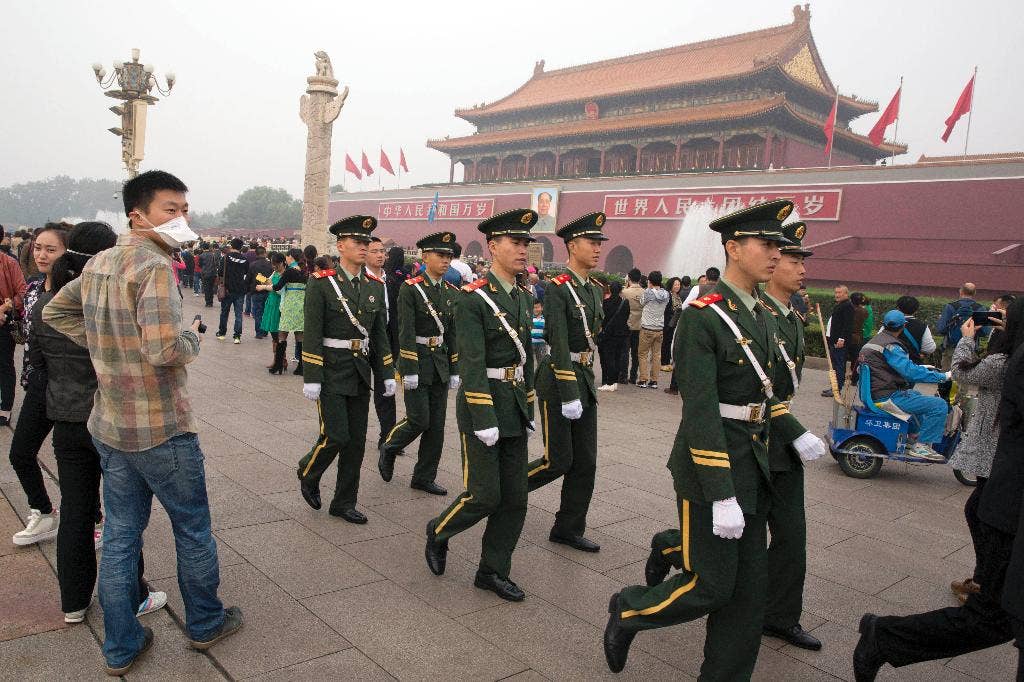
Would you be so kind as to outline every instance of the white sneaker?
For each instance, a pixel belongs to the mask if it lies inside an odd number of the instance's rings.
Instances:
[[[103,533],[104,525],[102,520],[100,523],[95,524],[94,529],[94,547],[98,549],[102,548],[103,544]]]
[[[610,391],[614,390],[614,385],[602,385],[597,388],[598,391]]]
[[[906,450],[911,456],[922,459],[938,462],[945,462],[946,458],[928,445],[921,443],[916,443]]]
[[[64,615],[64,622],[70,624],[80,623],[84,621],[87,612],[92,603],[91,598],[89,604],[84,608],[80,610],[71,612],[66,612]]]
[[[158,610],[164,607],[167,602],[167,593],[160,591],[150,591],[145,601],[139,606],[136,617],[140,617]]]
[[[59,516],[56,510],[50,514],[42,514],[39,510],[31,509],[28,516],[28,520],[25,529],[14,534],[12,540],[15,545],[24,546],[30,545],[56,537],[59,524]]]
[[[617,389],[618,383],[610,385],[609,391],[616,391]]]

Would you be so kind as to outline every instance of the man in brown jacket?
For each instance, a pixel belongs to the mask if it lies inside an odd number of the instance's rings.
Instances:
[[[641,299],[644,289],[640,284],[642,275],[639,269],[633,268],[627,275],[627,285],[622,291],[622,298],[629,303],[629,315],[627,323],[630,331],[629,353],[632,359],[627,363],[625,360],[620,364],[624,371],[628,364],[629,368],[628,383],[635,384],[638,378],[639,360],[639,339],[640,335],[642,310]],[[619,383],[627,383],[625,376],[620,377]]]

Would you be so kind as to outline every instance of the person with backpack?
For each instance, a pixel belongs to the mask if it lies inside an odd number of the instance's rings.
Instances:
[[[954,351],[962,336],[961,327],[968,318],[975,312],[985,310],[984,306],[975,300],[976,292],[976,287],[975,283],[966,282],[959,288],[959,298],[946,304],[936,326],[937,332],[944,337],[941,364],[944,371],[949,371]],[[981,328],[978,338],[989,335],[990,327]]]

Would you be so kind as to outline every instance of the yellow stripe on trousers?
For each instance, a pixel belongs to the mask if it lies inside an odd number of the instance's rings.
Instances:
[[[392,436],[402,424],[404,424],[407,420],[407,418],[403,418],[390,430],[384,440],[385,444],[389,441]]]
[[[463,472],[463,479],[466,490],[465,496],[459,502],[439,524],[437,524],[434,530],[435,535],[441,532],[444,527],[458,511],[460,511],[467,502],[473,499],[472,495],[468,493],[468,480],[469,476],[468,453],[465,434],[460,434],[462,442]]]
[[[689,582],[673,591],[668,598],[656,605],[643,609],[625,611],[619,616],[623,619],[639,615],[648,615],[659,612],[670,605],[681,596],[694,588],[698,580],[699,575],[695,574]],[[680,516],[681,520],[681,534],[682,538],[681,547],[683,555],[683,566],[686,571],[692,571],[690,560],[690,549],[689,545],[690,535],[690,501],[683,499]],[[677,550],[677,548],[669,548],[665,553]]]
[[[320,431],[320,436],[308,463],[303,471],[302,476],[305,477],[312,467],[318,455],[326,445],[327,441],[325,434],[325,429],[320,400],[318,399],[316,403],[318,412]]]
[[[543,464],[528,472],[528,478],[533,475],[549,468],[550,464],[549,453],[549,435],[548,420],[547,405],[546,401],[541,401],[541,406],[543,426],[544,446]]]

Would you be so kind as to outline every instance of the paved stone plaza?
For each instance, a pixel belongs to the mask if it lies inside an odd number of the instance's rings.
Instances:
[[[665,465],[680,415],[678,398],[630,386],[601,396],[598,481],[586,535],[602,545],[600,554],[583,554],[546,540],[559,501],[557,483],[531,495],[529,512],[510,576],[527,592],[527,600],[515,605],[472,586],[482,526],[453,539],[445,576],[430,575],[423,560],[424,525],[446,502],[407,487],[415,453],[398,459],[393,483],[383,484],[376,470],[376,428],[372,414],[359,503],[370,523],[358,527],[308,508],[298,493],[294,466],[318,433],[314,407],[301,396],[301,378],[269,376],[263,366],[271,360],[270,340],[254,341],[249,319],[241,346],[214,340],[215,310],[200,308],[186,295],[186,319],[201,311],[210,328],[199,360],[190,366],[190,388],[207,462],[208,487],[221,561],[222,598],[243,608],[246,623],[241,632],[203,654],[186,649],[170,526],[164,511],[155,508],[145,539],[147,579],[171,595],[167,609],[144,618],[156,634],[155,644],[128,675],[140,679],[291,679],[552,680],[610,677],[600,646],[609,595],[625,584],[641,582],[651,534],[678,522],[670,477]],[[887,466],[870,482],[846,478],[830,458],[807,467],[809,567],[802,624],[826,643],[823,652],[811,653],[765,638],[754,677],[763,680],[852,679],[851,656],[861,613],[907,613],[955,604],[948,583],[971,574],[974,557],[961,509],[969,491],[944,467]],[[96,603],[82,626],[63,624],[54,569],[54,542],[18,549],[7,539],[24,525],[25,499],[7,460],[12,431],[0,428],[0,491],[0,680],[105,679],[99,644],[103,635],[102,611]],[[702,621],[638,635],[623,679],[664,680],[694,679],[701,661]],[[881,673],[881,679],[1010,680],[1017,653],[1009,644],[985,652]],[[831,414],[831,403],[817,395],[825,385],[825,373],[809,369],[794,412],[819,435]],[[455,496],[462,485],[452,408],[440,481]],[[56,469],[48,443],[40,458],[50,473]],[[333,466],[324,480],[325,510],[333,477]],[[57,484],[48,480],[56,504]]]

